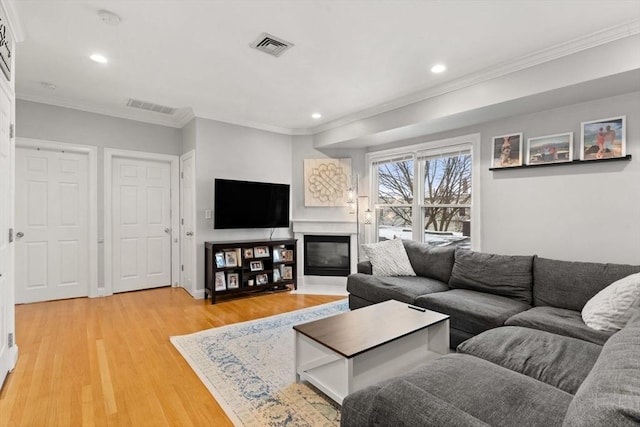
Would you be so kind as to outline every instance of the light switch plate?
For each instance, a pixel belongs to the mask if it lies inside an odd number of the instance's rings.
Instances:
[[[205,219],[211,219],[212,217],[212,211],[210,209],[206,209],[205,212]]]

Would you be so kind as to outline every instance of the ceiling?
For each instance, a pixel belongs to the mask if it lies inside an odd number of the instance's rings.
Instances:
[[[179,127],[195,116],[287,133],[311,133],[370,111],[417,101],[423,93],[476,76],[491,76],[491,70],[504,69],[507,64],[619,27],[640,19],[640,0],[513,0],[509,1],[329,0],[125,0],[84,1],[42,0],[19,0],[12,2],[24,40],[18,44],[16,59],[16,90],[18,98]],[[295,44],[278,58],[248,47],[263,31]],[[179,109],[172,115],[142,111],[125,106],[130,97]],[[106,25],[98,15],[99,10],[109,10],[122,18],[118,25]],[[110,62],[99,65],[88,58],[95,52],[106,56]],[[438,75],[429,71],[435,63],[447,64],[447,71]],[[314,111],[322,114],[321,120],[310,117]]]

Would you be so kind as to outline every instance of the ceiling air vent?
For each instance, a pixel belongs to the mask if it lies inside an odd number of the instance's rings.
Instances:
[[[129,99],[126,105],[129,107],[141,109],[154,112],[170,115],[174,114],[176,112],[176,108],[173,108],[145,101],[137,100],[133,99]]]
[[[294,44],[266,33],[262,33],[255,42],[253,42],[250,46],[258,50],[277,57],[279,56],[291,47],[295,46]]]

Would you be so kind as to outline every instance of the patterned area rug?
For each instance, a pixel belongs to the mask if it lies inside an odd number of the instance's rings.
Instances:
[[[203,382],[236,426],[338,426],[340,421],[339,407],[325,396],[306,383],[296,384],[294,368],[294,338],[293,325],[348,311],[347,299],[252,321],[207,330],[189,335],[171,337],[171,341]]]

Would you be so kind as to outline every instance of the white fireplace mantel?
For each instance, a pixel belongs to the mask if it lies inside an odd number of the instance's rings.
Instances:
[[[350,243],[351,273],[355,272],[357,267],[358,253],[358,227],[356,221],[332,220],[310,219],[292,219],[294,236],[298,240],[297,245],[297,255],[299,259],[304,259],[304,235],[337,235],[350,236]],[[304,267],[302,262],[298,262],[297,277],[298,290],[300,293],[319,294],[329,294],[346,295],[346,277],[308,276],[304,275]]]

